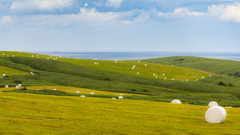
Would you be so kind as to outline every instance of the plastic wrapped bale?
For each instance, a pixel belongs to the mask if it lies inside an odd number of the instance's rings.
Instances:
[[[214,101],[210,101],[212,102],[209,102],[208,106],[218,106],[218,103]]]
[[[80,97],[85,97],[85,95],[81,95]]]
[[[94,94],[94,92],[89,93],[92,94]]]
[[[118,99],[123,99],[123,96],[119,96]]]
[[[8,85],[5,85],[5,88],[8,88]]]
[[[76,93],[81,93],[78,91],[76,91]]]
[[[225,109],[223,107],[219,106],[213,106],[207,110],[205,114],[205,120],[209,123],[221,123],[225,121],[226,117],[227,114]]]
[[[19,83],[19,87],[22,87],[21,83],[20,85]]]
[[[16,86],[16,89],[19,89],[19,86]]]
[[[173,99],[171,103],[180,104],[181,104],[181,101],[176,99],[174,99],[174,101]]]

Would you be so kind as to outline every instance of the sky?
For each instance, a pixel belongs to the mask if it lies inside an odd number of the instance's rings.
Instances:
[[[77,52],[147,52],[156,51],[163,52],[163,51],[180,52],[240,52],[240,0],[0,0],[0,50],[11,51],[25,51],[29,52],[44,51]]]

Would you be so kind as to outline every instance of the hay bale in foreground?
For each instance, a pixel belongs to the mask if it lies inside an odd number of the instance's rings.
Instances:
[[[219,106],[213,106],[207,110],[205,114],[205,120],[209,123],[221,123],[225,121],[226,117],[226,111],[223,107]]]
[[[181,104],[181,101],[176,99],[175,99],[171,101],[171,103],[180,104]]]

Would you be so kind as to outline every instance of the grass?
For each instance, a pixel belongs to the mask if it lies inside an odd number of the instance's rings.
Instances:
[[[38,58],[40,59],[28,57],[5,57],[1,59],[12,68],[16,68],[20,67],[24,70],[29,71],[33,71],[37,74],[33,76],[18,76],[13,76],[6,78],[2,78],[0,82],[0,86],[4,87],[7,84],[11,86],[17,85],[13,82],[16,80],[21,80],[24,86],[50,86],[48,85],[57,86],[69,86],[102,91],[109,92],[113,92],[137,94],[148,95],[148,97],[129,97],[129,99],[159,101],[170,102],[173,96],[182,100],[186,103],[201,105],[205,105],[210,100],[216,100],[221,101],[223,105],[234,106],[239,106],[240,90],[240,80],[236,78],[217,74],[213,76],[202,79],[198,81],[181,81],[173,80],[175,81],[152,78],[143,77],[139,76],[104,70],[103,69],[93,68],[88,67],[88,63],[86,66],[81,66],[70,62],[82,62],[77,59],[69,59],[70,63],[58,61],[60,59],[65,59],[60,57],[57,61]],[[112,61],[98,61],[103,67],[108,67],[108,63],[111,62],[111,64],[120,64],[121,62],[116,63]],[[221,98],[217,98],[213,96],[212,98],[206,98],[207,93],[214,93],[220,95]],[[221,81],[227,84],[232,83],[233,87],[227,86],[221,86],[217,84]],[[143,65],[142,69],[147,68],[142,63],[136,62]],[[174,66],[169,67],[176,69],[178,68]],[[93,60],[82,60],[88,62]],[[125,63],[132,64],[134,63],[129,62]],[[90,65],[94,65],[92,61]],[[101,64],[101,63],[107,62],[105,64]],[[194,70],[198,73],[200,71]],[[226,99],[222,97],[229,97]],[[129,65],[125,66],[128,67]]]
[[[113,92],[101,91],[88,89],[82,88],[73,87],[59,86],[28,86],[25,88],[32,90],[40,90],[45,89],[52,90],[56,89],[62,91],[70,93],[76,93],[76,91],[79,91],[82,96],[82,94],[84,95],[88,94],[88,95],[92,92],[94,92],[95,95],[108,95],[119,96],[120,94],[124,94],[126,96],[130,96],[134,95],[139,96],[144,96],[146,95],[137,94],[125,93]],[[0,88],[0,91],[9,90],[7,91],[11,90],[15,90],[17,88],[13,87],[8,87],[10,88]],[[21,89],[23,88],[25,87],[21,87]]]
[[[161,134],[165,135],[186,134],[205,134],[207,135],[218,134],[222,135],[227,134],[238,134],[240,129],[240,115],[239,117],[240,110],[236,108],[225,108],[227,112],[227,118],[225,122],[221,124],[210,124],[205,122],[204,116],[208,107],[204,106],[186,105],[178,105],[166,103],[148,101],[122,100],[116,100],[101,98],[94,98],[88,97],[84,98],[78,97],[66,97],[41,95],[14,93],[0,93],[0,117],[1,115],[0,124],[0,133],[3,134]]]
[[[0,66],[0,76],[4,74],[8,75],[6,76],[19,75],[30,75],[30,72],[27,72],[16,69],[11,68],[3,66]]]
[[[149,63],[148,62],[146,67],[145,65],[146,63],[132,62],[118,61],[116,64],[115,61],[95,60],[80,59],[68,58],[59,58],[61,57],[43,55],[30,53],[20,52],[16,52],[0,51],[0,54],[4,53],[5,55],[1,57],[7,58],[5,57],[14,55],[14,57],[6,57],[12,60],[16,63],[16,59],[20,60],[19,59],[19,57],[24,57],[29,59],[27,60],[35,61],[40,59],[45,60],[48,58],[50,59],[48,61],[55,59],[55,61],[61,61],[66,63],[70,63],[75,65],[82,66],[89,68],[93,68],[108,71],[137,76],[143,77],[150,78],[164,79],[165,78],[169,80],[173,79],[176,80],[187,80],[192,81],[198,79],[200,79],[202,76],[207,77],[209,77],[207,76],[214,73],[195,70],[194,69],[177,67],[173,66],[162,65]],[[98,65],[94,64],[94,62],[100,63]],[[135,65],[135,69],[132,69],[133,65]],[[34,65],[38,66],[39,64],[34,63]],[[43,62],[47,63],[47,60]],[[9,66],[9,63],[5,64]],[[139,72],[139,74],[136,73]],[[38,58],[36,57],[39,56]]]
[[[0,134],[164,134],[168,135],[175,134],[210,134],[239,134],[240,126],[239,108],[225,108],[227,111],[227,118],[225,122],[221,124],[210,124],[205,122],[204,115],[208,108],[207,106],[210,101],[217,101],[220,106],[240,107],[240,62],[210,59],[195,57],[175,57],[141,60],[141,62],[133,61],[113,61],[93,60],[75,59],[21,52],[0,51],[0,71],[5,73],[10,76],[0,78]],[[21,81],[23,86],[29,90],[15,90],[16,80]],[[170,104],[172,99],[179,99],[183,104],[180,105]],[[118,100],[110,99],[121,94],[124,94],[124,99]],[[219,82],[223,82],[226,86],[218,85]],[[86,95],[86,98],[79,97],[83,94]],[[3,88],[8,84],[11,88]],[[33,71],[36,75],[29,75]],[[96,93],[92,96],[90,92]],[[94,62],[100,63],[97,66]],[[154,72],[158,77],[153,76]],[[75,93],[80,90],[80,94]],[[201,79],[202,75],[206,78]],[[53,89],[59,89],[54,92]],[[131,68],[135,65],[134,70]],[[139,71],[139,75],[135,74]],[[168,80],[164,80],[165,76]],[[174,81],[170,80],[174,77]]]
[[[185,67],[197,69],[215,73],[229,75],[229,74],[234,75],[234,73],[237,73],[240,68],[240,62],[237,61],[227,60],[214,59],[197,57],[187,56],[175,56],[173,57],[166,57],[162,58],[146,59],[141,61],[145,62],[159,64],[169,65],[173,65],[181,67]]]

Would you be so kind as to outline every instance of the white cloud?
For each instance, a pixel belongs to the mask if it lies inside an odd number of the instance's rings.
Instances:
[[[19,16],[15,16],[14,20],[18,22],[15,22],[20,25],[24,25],[28,26],[31,25],[36,26],[34,25],[41,26],[46,26],[44,25],[51,26],[59,26],[78,25],[82,25],[83,23],[92,26],[97,26],[121,24],[126,23],[127,22],[123,22],[127,20],[132,20],[131,23],[136,22],[144,21],[145,17],[147,16],[143,13],[137,10],[130,11],[124,12],[99,12],[94,8],[90,9],[86,8],[80,8],[80,12],[77,14],[72,14],[52,15],[43,15]],[[136,18],[134,19],[129,19],[131,18]]]
[[[177,8],[172,12],[159,12],[158,15],[160,17],[174,18],[178,18],[192,16],[203,16],[205,15],[201,12],[193,12],[188,10],[188,8]]]
[[[121,4],[123,1],[124,0],[108,0],[106,4],[106,6],[110,7],[119,8],[120,8]]]
[[[231,5],[213,5],[209,7],[208,6],[208,10],[209,14],[217,17],[221,20],[228,21],[240,22],[240,3],[236,2],[238,3],[235,3]]]
[[[73,4],[74,0],[25,0],[23,1],[16,1],[11,4],[10,8],[11,10],[16,12],[21,11],[26,11],[30,10],[31,11],[35,10],[46,11],[61,10],[66,8],[70,8]]]
[[[11,17],[9,16],[2,16],[1,23],[2,24],[6,24],[11,23]]]
[[[88,3],[84,3],[86,4],[83,6],[87,7],[88,5]]]
[[[101,0],[97,2],[92,2],[98,7],[100,7],[104,5],[102,0]]]

